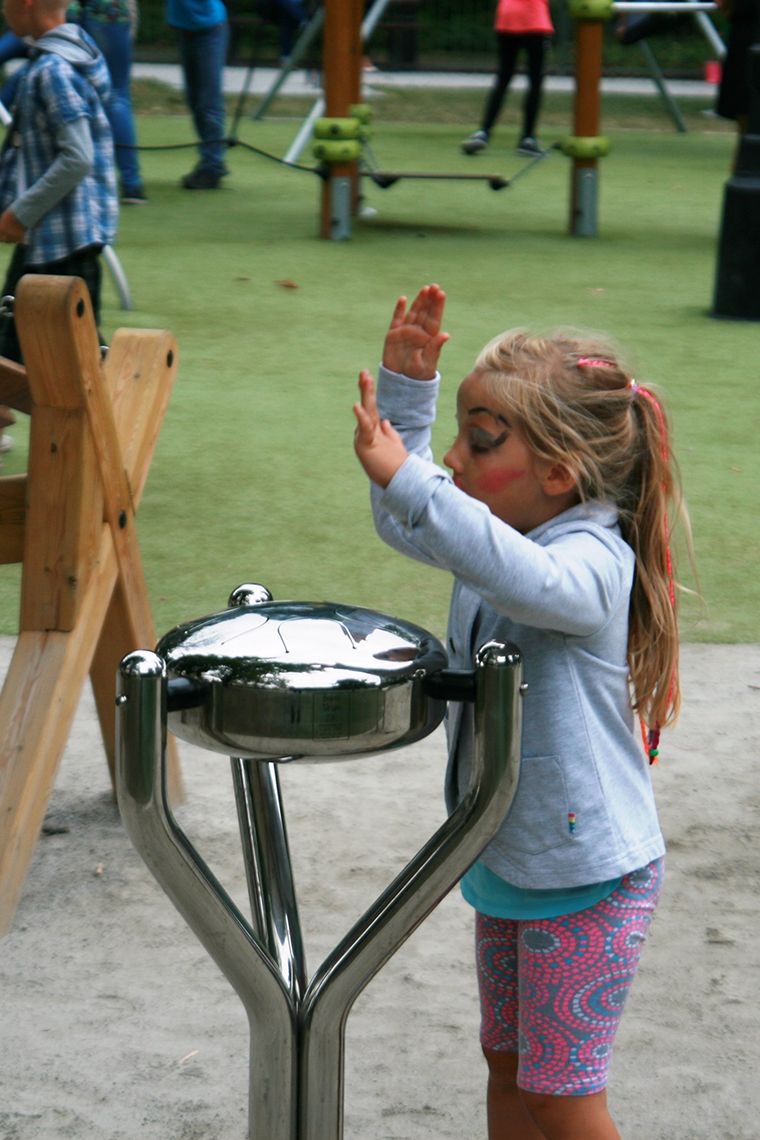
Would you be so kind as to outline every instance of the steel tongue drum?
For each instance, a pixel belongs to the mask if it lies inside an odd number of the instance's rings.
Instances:
[[[166,663],[168,682],[168,728],[182,740],[228,755],[267,760],[335,759],[399,747],[425,737],[442,721],[446,703],[425,684],[428,677],[446,668],[447,656],[441,643],[422,628],[375,611],[342,604],[272,601],[264,587],[244,586],[233,593],[230,608],[175,628],[162,638],[155,651]]]

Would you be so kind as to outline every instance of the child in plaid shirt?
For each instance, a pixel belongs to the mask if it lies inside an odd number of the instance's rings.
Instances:
[[[0,242],[16,244],[2,292],[14,295],[18,279],[27,273],[79,276],[90,291],[96,322],[100,316],[101,249],[114,239],[118,209],[112,137],[103,105],[110,89],[107,67],[93,40],[77,25],[65,22],[68,0],[5,0],[4,11],[8,25],[18,36],[31,37],[31,58],[20,76],[12,109],[13,119],[0,155]],[[0,334],[0,356],[22,360],[13,320],[6,320]]]

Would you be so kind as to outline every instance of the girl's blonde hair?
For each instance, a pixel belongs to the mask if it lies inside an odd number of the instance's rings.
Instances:
[[[622,534],[635,552],[636,568],[630,603],[628,657],[634,707],[646,724],[658,728],[676,720],[680,705],[677,616],[670,547],[671,518],[682,517],[688,526],[676,466],[670,453],[666,415],[653,389],[633,382],[610,342],[560,331],[546,337],[533,336],[520,329],[495,337],[480,353],[474,365],[489,387],[492,398],[522,432],[529,447],[540,458],[562,463],[574,478],[581,500],[612,500],[618,507]]]

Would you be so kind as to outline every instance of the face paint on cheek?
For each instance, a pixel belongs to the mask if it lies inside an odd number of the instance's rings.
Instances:
[[[497,494],[516,481],[524,477],[527,473],[525,469],[515,469],[507,468],[489,472],[479,477],[477,481],[478,490],[483,493],[490,494]]]

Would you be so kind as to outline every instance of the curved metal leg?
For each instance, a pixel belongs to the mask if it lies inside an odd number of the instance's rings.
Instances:
[[[470,789],[459,806],[334,950],[314,976],[303,1002],[298,1096],[299,1140],[340,1140],[343,1134],[343,1063],[345,1023],[352,1004],[367,983],[460,878],[496,832],[511,804],[519,777],[521,712],[520,703],[521,659],[516,649],[491,643],[481,648],[476,659],[475,754]]]
[[[105,245],[102,251],[102,257],[111,275],[118,293],[121,306],[123,310],[131,310],[133,306],[128,281],[122,266],[114,250],[110,245]]]
[[[251,1034],[249,1109],[251,1136],[268,1140],[296,1140],[296,1022],[294,1006],[277,969],[239,910],[173,819],[166,798],[164,781],[166,676],[165,663],[154,653],[138,651],[123,659],[118,675],[117,790],[119,805],[127,831],[149,869],[240,996],[248,1015]]]

